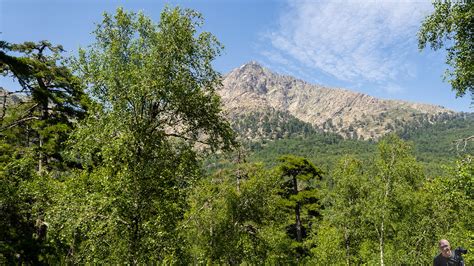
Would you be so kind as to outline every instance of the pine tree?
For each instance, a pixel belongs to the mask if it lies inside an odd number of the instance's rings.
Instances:
[[[281,197],[280,204],[288,209],[288,213],[294,222],[286,225],[286,229],[289,237],[295,241],[295,255],[299,257],[303,257],[307,255],[307,251],[302,244],[303,241],[307,236],[313,225],[312,224],[319,215],[320,208],[318,182],[322,177],[322,171],[316,167],[309,161],[305,158],[291,155],[287,155],[279,158],[280,164],[278,168],[281,174],[282,179],[281,188]]]
[[[45,263],[48,255],[54,253],[53,248],[45,241],[48,227],[44,217],[47,206],[50,202],[48,191],[44,184],[49,178],[58,178],[60,172],[71,168],[64,159],[65,141],[75,122],[83,117],[86,100],[78,80],[64,64],[61,55],[62,47],[53,45],[46,41],[37,43],[29,42],[21,44],[11,44],[0,41],[0,70],[3,76],[11,77],[19,83],[20,91],[5,92],[0,121],[0,193],[1,239],[5,241],[0,247],[7,263]],[[7,98],[18,93],[23,94],[20,102],[6,106]]]

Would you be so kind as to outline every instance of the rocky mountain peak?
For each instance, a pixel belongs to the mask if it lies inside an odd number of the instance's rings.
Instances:
[[[255,61],[252,61],[246,64],[245,64],[240,67],[233,70],[225,76],[224,82],[227,84],[223,85],[227,88],[234,88],[238,87],[240,90],[248,92],[255,92],[259,94],[265,94],[267,86],[267,80],[271,78],[272,73],[261,65]]]
[[[426,104],[421,104],[395,100],[385,100],[348,90],[329,88],[317,85],[313,85],[290,76],[280,75],[272,72],[255,61],[250,62],[233,70],[224,77],[223,86],[217,91],[221,96],[224,107],[231,117],[237,117],[243,114],[247,115],[253,113],[284,112],[304,122],[311,124],[315,127],[325,131],[338,133],[346,137],[353,137],[365,139],[376,138],[394,130],[401,125],[422,119],[434,121],[439,117],[448,117],[456,113],[442,107]]]
[[[243,65],[238,68],[239,70],[248,71],[263,71],[264,67],[259,63],[256,61],[251,61]]]

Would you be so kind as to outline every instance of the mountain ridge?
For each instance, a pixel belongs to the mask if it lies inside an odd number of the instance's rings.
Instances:
[[[327,132],[331,132],[339,134],[346,138],[376,139],[392,131],[401,126],[422,120],[435,123],[454,116],[458,113],[441,106],[397,100],[389,100],[381,99],[362,93],[340,88],[331,88],[319,85],[311,84],[303,80],[286,75],[277,74],[255,62],[251,61],[229,72],[223,79],[223,85],[217,91],[221,97],[224,109],[232,119],[253,113],[285,112],[304,122],[309,123],[317,129]]]

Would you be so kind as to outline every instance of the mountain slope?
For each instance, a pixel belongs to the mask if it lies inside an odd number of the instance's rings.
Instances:
[[[282,112],[311,125],[322,131],[336,133],[346,138],[367,139],[376,139],[408,124],[415,123],[434,122],[449,119],[457,115],[456,113],[440,106],[412,103],[404,101],[378,99],[364,94],[342,89],[329,88],[317,85],[313,85],[295,78],[274,73],[255,62],[250,62],[232,71],[224,77],[223,85],[218,91],[222,98],[223,106],[233,120],[245,115]]]

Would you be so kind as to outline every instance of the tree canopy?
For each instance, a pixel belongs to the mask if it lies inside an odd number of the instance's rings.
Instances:
[[[469,91],[474,100],[474,61],[474,3],[471,1],[433,1],[435,11],[424,19],[418,34],[419,48],[424,49],[429,44],[432,49],[437,50],[446,47],[447,52],[446,63],[451,67],[446,72],[445,76],[449,81],[457,97],[462,97]]]
[[[166,9],[161,14],[160,22],[156,24],[142,13],[127,12],[120,8],[112,15],[106,13],[95,31],[96,43],[87,49],[80,50],[79,57],[74,64],[76,71],[91,95],[92,105],[87,116],[71,136],[71,157],[85,168],[69,177],[55,196],[59,203],[50,213],[51,226],[60,237],[64,235],[81,235],[76,239],[64,238],[71,252],[70,260],[76,262],[91,262],[98,260],[118,263],[125,261],[134,264],[155,261],[173,261],[184,258],[180,254],[184,252],[177,226],[186,208],[186,196],[192,186],[200,177],[198,158],[203,149],[230,149],[234,143],[232,129],[221,114],[220,101],[214,89],[220,84],[220,75],[213,70],[211,62],[220,52],[221,46],[209,32],[197,32],[202,22],[200,15],[192,10]]]
[[[75,122],[83,117],[87,108],[87,98],[78,79],[64,63],[61,56],[62,47],[53,45],[45,40],[37,43],[27,42],[20,44],[12,44],[0,41],[0,70],[2,75],[13,79],[19,83],[19,91],[5,91],[2,100],[0,126],[0,214],[2,218],[0,227],[2,243],[0,247],[0,253],[5,255],[7,262],[42,263],[51,251],[50,246],[45,240],[47,228],[44,218],[46,207],[50,201],[41,182],[47,177],[58,177],[58,173],[66,173],[72,168],[63,157],[68,135],[72,132]],[[20,101],[7,106],[7,99],[15,94],[22,94]]]

